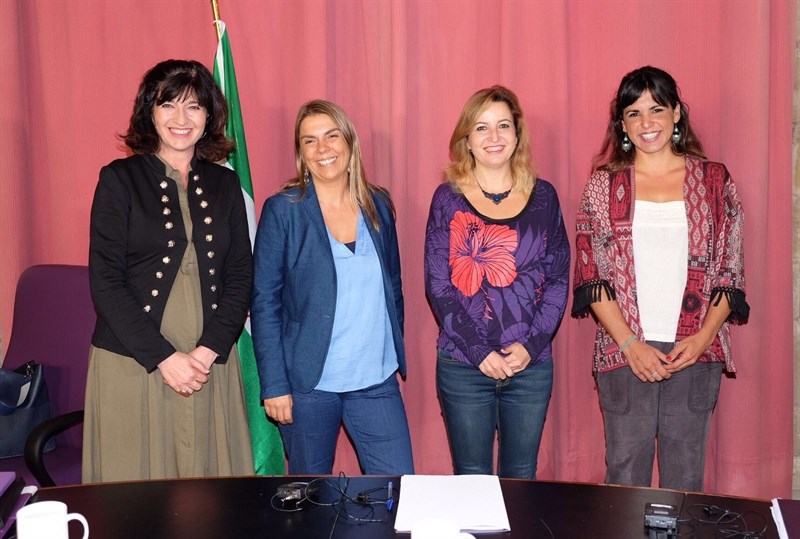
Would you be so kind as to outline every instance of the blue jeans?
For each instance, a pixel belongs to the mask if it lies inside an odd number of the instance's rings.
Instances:
[[[413,474],[414,470],[410,437],[406,415],[396,375],[392,374],[385,382],[364,389],[341,393],[313,390],[308,393],[293,392],[292,424],[279,426],[289,464],[289,473],[297,475],[324,475],[332,473],[334,459],[340,424],[344,423],[345,429],[354,443],[361,467],[368,475],[394,475]]]
[[[597,384],[604,421],[606,439],[607,483],[650,487],[657,441],[660,487],[687,491],[702,491],[707,441],[712,413],[716,403],[724,364],[699,362],[672,375],[669,379],[654,383],[641,382],[627,366],[596,374]],[[674,347],[674,343],[646,342],[666,354]]]
[[[453,359],[447,352],[439,349],[436,373],[437,387],[456,474],[493,474],[493,451],[495,430],[498,434],[498,476],[510,478],[535,479],[540,441],[553,384],[553,367],[552,360],[530,367],[510,378],[500,381],[487,377],[476,368]]]

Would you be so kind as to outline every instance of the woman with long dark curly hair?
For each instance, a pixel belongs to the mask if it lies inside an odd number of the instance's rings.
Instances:
[[[605,424],[607,483],[650,486],[657,439],[660,486],[679,490],[702,491],[707,436],[723,370],[734,373],[728,324],[746,322],[749,314],[744,291],[743,214],[734,182],[723,164],[706,160],[701,144],[690,123],[689,112],[671,75],[648,65],[626,74],[611,105],[608,129],[578,210],[573,317],[594,315],[598,322],[594,354],[594,369]]]
[[[128,130],[121,138],[133,155],[102,168],[91,211],[89,269],[91,290],[98,317],[93,337],[87,386],[83,463],[83,482],[253,474],[253,464],[236,343],[246,319],[252,283],[252,257],[244,203],[238,179],[234,171],[213,163],[227,156],[233,145],[225,136],[227,105],[209,70],[197,61],[169,60],[157,64],[144,75],[136,99]]]

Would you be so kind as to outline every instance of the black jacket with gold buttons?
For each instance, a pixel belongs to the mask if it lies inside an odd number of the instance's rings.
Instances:
[[[160,328],[165,306],[188,242],[181,215],[176,182],[166,177],[164,164],[154,155],[136,155],[114,161],[101,170],[91,210],[89,265],[91,291],[98,317],[92,340],[93,346],[132,357],[150,372],[162,361],[175,352],[175,348],[161,335]],[[203,331],[197,345],[206,346],[218,354],[217,362],[224,362],[241,332],[247,315],[252,285],[252,258],[245,206],[237,174],[230,169],[194,158],[187,188],[193,231],[192,238],[197,253],[203,309]]]

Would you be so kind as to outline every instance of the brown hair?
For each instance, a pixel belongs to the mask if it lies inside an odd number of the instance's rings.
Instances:
[[[153,108],[168,101],[184,99],[193,92],[199,103],[207,111],[206,129],[205,133],[195,146],[195,152],[198,158],[214,162],[225,159],[234,148],[234,144],[225,135],[228,113],[227,103],[221,90],[206,67],[194,60],[166,60],[156,65],[146,72],[139,87],[127,132],[119,137],[135,154],[155,154],[160,148],[160,138],[153,123]]]
[[[471,96],[464,106],[451,136],[449,148],[451,162],[444,170],[445,178],[459,191],[461,186],[472,177],[475,166],[475,160],[467,145],[467,138],[472,131],[478,118],[492,103],[502,102],[508,105],[512,115],[518,141],[510,161],[512,180],[512,190],[530,193],[534,187],[536,176],[535,167],[530,155],[530,136],[518,98],[511,90],[502,86],[497,85],[477,91]]]
[[[699,139],[690,125],[688,106],[681,101],[679,88],[671,75],[665,71],[651,66],[644,66],[628,73],[623,77],[615,97],[611,102],[608,127],[600,150],[592,161],[592,170],[605,169],[612,171],[622,170],[633,163],[636,151],[623,151],[621,145],[624,135],[622,128],[622,114],[625,108],[637,101],[645,91],[649,91],[654,101],[660,105],[675,108],[680,107],[680,118],[676,125],[681,135],[679,143],[670,142],[672,151],[675,155],[688,155],[703,159],[706,157]]]

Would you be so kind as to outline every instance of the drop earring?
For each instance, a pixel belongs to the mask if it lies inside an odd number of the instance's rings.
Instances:
[[[620,144],[621,149],[625,152],[629,152],[630,151],[632,147],[632,143],[628,137],[627,133],[624,133],[624,136],[622,141]]]
[[[673,132],[671,136],[671,140],[673,144],[677,144],[680,142],[681,138],[681,134],[677,124],[675,124]]]

